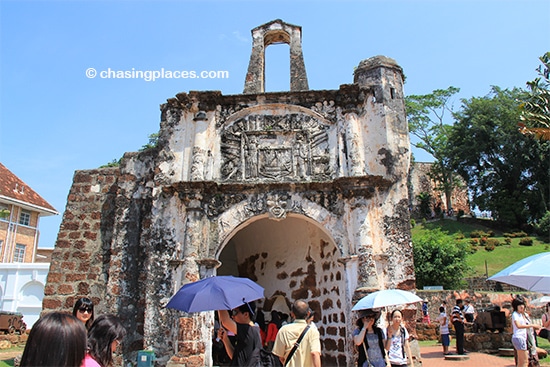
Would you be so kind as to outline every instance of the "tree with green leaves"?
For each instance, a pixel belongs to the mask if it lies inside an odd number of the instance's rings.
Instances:
[[[450,137],[452,144],[450,155],[453,159],[452,165],[468,184],[472,203],[480,209],[492,212],[493,217],[516,228],[541,218],[545,211],[545,192],[548,192],[548,179],[547,174],[550,161],[548,157],[549,146],[541,144],[520,133],[517,126],[520,116],[519,102],[525,99],[525,91],[515,88],[511,90],[492,87],[491,93],[484,97],[477,97],[462,100],[461,110],[455,114],[456,121],[453,127]]]
[[[413,238],[413,249],[414,263],[416,278],[416,285],[419,289],[425,286],[436,285],[440,285],[447,289],[455,289],[460,288],[462,280],[470,269],[466,262],[466,257],[468,253],[468,245],[462,241],[456,239],[439,229],[435,229],[426,231],[420,235]]]
[[[148,143],[142,146],[143,147],[139,150],[142,151],[147,150],[152,148],[157,147],[158,143],[159,135],[159,133],[153,133],[148,135]]]
[[[550,52],[547,52],[539,58],[542,63],[537,69],[539,76],[532,81],[527,83],[528,88],[528,92],[526,100],[521,106],[520,124],[520,130],[523,134],[531,136],[540,140],[541,144],[550,142]],[[550,186],[546,200],[541,200],[545,204],[546,212],[535,227],[540,235],[550,234]],[[550,181],[550,167],[548,173],[548,181]],[[547,161],[550,157],[546,157]]]
[[[435,161],[430,172],[430,176],[437,184],[436,189],[444,193],[446,198],[446,206],[448,210],[452,209],[452,193],[454,189],[460,186],[460,180],[456,180],[457,176],[451,165],[451,160],[449,154],[449,137],[452,126],[446,121],[453,116],[453,110],[450,101],[452,97],[460,91],[459,88],[450,86],[450,88],[434,90],[431,94],[423,95],[413,95],[407,96],[405,100],[407,117],[409,126],[409,132],[418,139],[418,142],[412,142],[411,144],[416,147],[424,150],[433,156]]]
[[[539,58],[542,63],[537,69],[539,76],[532,81],[527,82],[528,90],[525,102],[521,104],[520,127],[520,131],[525,134],[529,134],[544,140],[550,140],[550,51]]]

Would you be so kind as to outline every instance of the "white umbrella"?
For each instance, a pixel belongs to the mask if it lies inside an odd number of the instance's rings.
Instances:
[[[490,280],[508,284],[529,290],[535,292],[550,293],[550,252],[544,252],[523,259],[513,264],[489,278],[487,279]]]
[[[358,301],[352,309],[354,311],[368,309],[379,308],[414,303],[423,301],[421,298],[410,292],[397,289],[390,289],[373,292],[369,294]]]
[[[541,297],[531,301],[530,303],[532,306],[539,307],[544,306],[549,303],[550,303],[550,296],[543,296]]]

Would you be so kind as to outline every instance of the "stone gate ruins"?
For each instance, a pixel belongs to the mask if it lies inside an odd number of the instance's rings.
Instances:
[[[301,27],[275,20],[252,30],[253,48],[243,94],[224,96],[218,91],[180,93],[162,105],[158,146],[139,153],[126,153],[118,167],[75,172],[53,256],[43,303],[44,310],[71,309],[76,298],[85,295],[95,300],[97,313],[111,312],[121,316],[129,332],[123,343],[124,363],[135,362],[138,349],[153,348],[159,365],[182,366],[211,366],[213,312],[191,314],[162,308],[182,284],[215,274],[248,277],[265,288],[264,310],[269,311],[275,296],[283,296],[288,304],[301,297],[315,310],[322,343],[323,366],[353,366],[354,360],[351,336],[355,324],[351,309],[353,302],[372,290],[388,288],[415,289],[407,192],[407,175],[409,167],[409,140],[404,106],[402,69],[390,58],[378,56],[360,62],[355,71],[353,84],[344,84],[337,90],[309,91],[301,46]],[[290,92],[264,93],[264,49],[272,43],[290,44]]]

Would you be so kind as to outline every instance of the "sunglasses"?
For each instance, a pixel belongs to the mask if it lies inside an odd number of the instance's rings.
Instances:
[[[90,307],[82,307],[78,309],[79,312],[84,313],[89,312],[87,313],[92,313],[92,308]]]

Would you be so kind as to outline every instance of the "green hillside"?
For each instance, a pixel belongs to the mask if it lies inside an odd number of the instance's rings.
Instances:
[[[482,245],[472,246],[472,253],[467,256],[467,262],[473,269],[473,273],[467,276],[485,276],[487,271],[489,277],[515,262],[523,258],[542,252],[550,251],[550,246],[547,238],[545,243],[534,235],[528,235],[533,241],[533,246],[523,246],[519,244],[523,237],[509,238],[510,244],[505,244],[507,237],[504,236],[505,232],[499,230],[495,230],[480,224],[470,224],[452,220],[439,220],[437,221],[417,224],[412,230],[413,239],[424,231],[432,229],[438,228],[452,236],[463,237],[462,241],[470,244],[472,231],[482,231],[486,233],[494,232],[493,236],[487,237],[498,241],[500,245],[495,247],[493,251],[487,251]],[[519,233],[513,232],[507,232],[516,235],[520,235]]]

